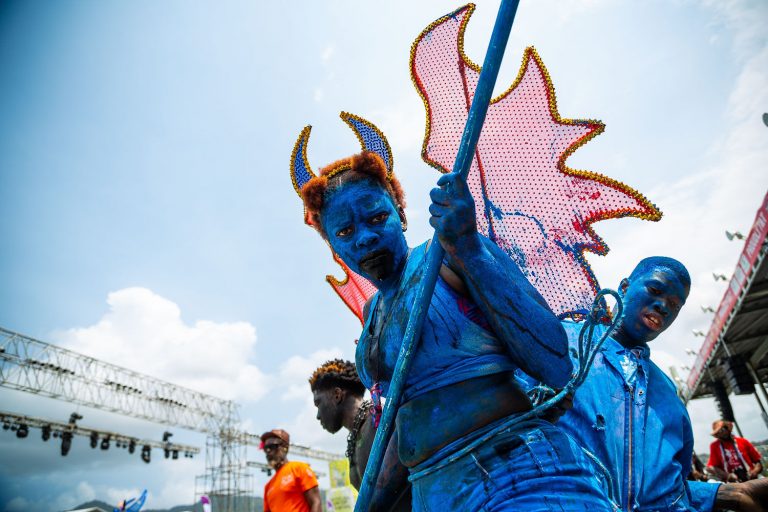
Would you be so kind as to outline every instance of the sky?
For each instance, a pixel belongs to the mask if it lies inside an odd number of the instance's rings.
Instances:
[[[296,1],[289,8],[266,2],[33,0],[0,3],[0,260],[0,326],[166,380],[239,402],[244,429],[256,433],[280,426],[297,442],[342,454],[346,436],[326,434],[317,424],[306,379],[317,365],[332,357],[352,358],[360,325],[324,282],[325,274],[341,275],[322,240],[302,222],[302,207],[287,175],[291,149],[303,126],[314,125],[308,157],[315,168],[359,150],[355,137],[337,116],[343,109],[370,119],[388,136],[408,199],[409,243],[416,246],[431,235],[427,221],[428,192],[439,176],[419,158],[426,113],[408,75],[409,45],[428,23],[462,5],[435,1],[410,2]],[[505,90],[517,74],[525,46],[535,45],[552,78],[561,117],[602,119],[607,130],[570,156],[568,166],[599,172],[636,188],[664,211],[660,223],[629,219],[602,221],[593,226],[611,249],[607,256],[587,255],[602,286],[615,287],[641,257],[658,254],[679,258],[694,278],[691,294],[676,323],[652,344],[652,357],[664,370],[693,364],[685,350],[701,344],[691,330],[707,329],[712,319],[699,306],[717,306],[726,284],[712,280],[713,271],[731,276],[743,244],[726,240],[724,230],[748,231],[768,186],[768,129],[760,119],[768,107],[768,3],[757,1],[524,0],[520,5],[496,89]],[[93,498],[116,502],[147,487],[149,507],[162,507],[193,502],[195,476],[204,473],[204,458],[164,460],[156,452],[150,465],[121,451],[91,451],[85,439],[76,439],[68,458],[34,432],[24,441],[0,430],[0,480],[0,511],[61,510]],[[85,425],[159,440],[166,427],[8,390],[0,390],[0,409],[65,421],[77,409]],[[465,51],[472,60],[481,63],[499,1],[480,1],[467,29]],[[754,396],[732,397],[737,420],[747,438],[768,439]],[[718,413],[709,399],[689,404],[698,453],[708,451],[710,425]],[[174,440],[204,447],[204,436],[174,428]],[[255,493],[260,496],[267,476],[255,473]],[[263,453],[250,449],[249,460],[263,460]]]

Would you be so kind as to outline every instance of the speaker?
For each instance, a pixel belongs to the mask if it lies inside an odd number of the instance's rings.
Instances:
[[[754,383],[749,373],[744,360],[741,356],[735,355],[724,359],[723,366],[724,371],[730,390],[736,395],[742,395],[754,393]]]
[[[720,380],[714,380],[712,383],[713,396],[718,410],[722,419],[733,422],[734,418],[733,410],[724,383]]]

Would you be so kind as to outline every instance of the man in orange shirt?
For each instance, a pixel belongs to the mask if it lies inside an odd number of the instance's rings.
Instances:
[[[264,497],[264,512],[321,512],[321,502],[317,479],[315,475],[308,464],[303,462],[293,462],[286,460],[289,446],[289,435],[285,430],[275,429],[262,434],[261,439],[266,456],[267,462],[275,471],[274,475],[265,486]]]

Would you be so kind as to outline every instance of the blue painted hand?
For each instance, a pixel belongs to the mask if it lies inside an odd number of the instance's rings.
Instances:
[[[430,214],[430,225],[434,228],[442,246],[449,255],[454,255],[465,247],[476,246],[481,243],[478,236],[474,201],[467,185],[456,173],[449,173],[442,176],[437,183],[438,187],[434,188],[430,193],[432,203],[429,208]]]

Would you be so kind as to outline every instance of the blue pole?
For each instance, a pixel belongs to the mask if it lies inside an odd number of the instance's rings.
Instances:
[[[426,256],[424,276],[417,293],[404,336],[404,341],[399,352],[382,417],[367,464],[355,509],[355,512],[363,512],[367,510],[373,494],[385,451],[390,439],[394,421],[401,400],[404,385],[431,300],[442,261],[444,257],[444,251],[435,233]],[[466,180],[492,96],[493,90],[519,2],[519,0],[502,0],[462,137],[453,170]]]

